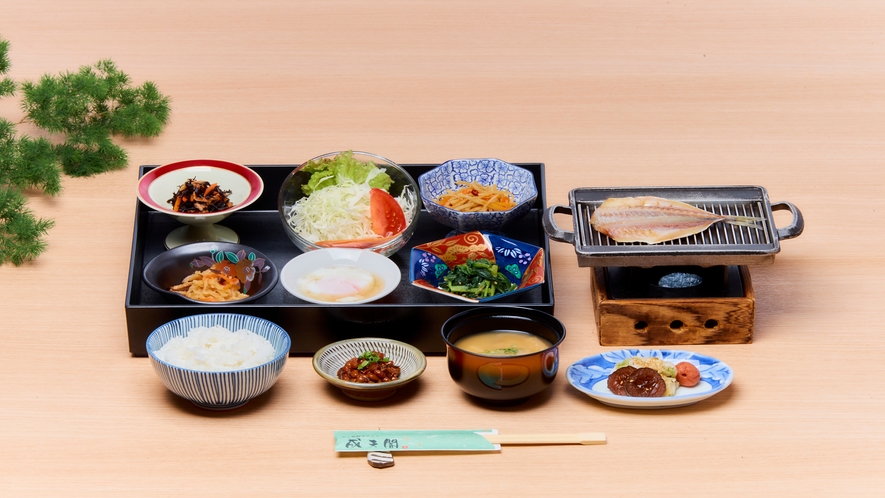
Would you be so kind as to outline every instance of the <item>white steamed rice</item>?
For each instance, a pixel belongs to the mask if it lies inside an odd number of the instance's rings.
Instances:
[[[224,371],[248,368],[261,365],[274,359],[275,353],[273,345],[264,337],[245,329],[240,329],[233,333],[223,326],[217,325],[210,328],[202,326],[191,329],[186,336],[176,336],[167,341],[155,354],[158,359],[179,367],[203,371]]]

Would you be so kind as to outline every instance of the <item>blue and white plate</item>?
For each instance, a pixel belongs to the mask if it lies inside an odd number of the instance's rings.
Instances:
[[[734,373],[730,366],[713,357],[682,350],[636,349],[616,350],[584,358],[569,366],[566,372],[566,377],[572,386],[604,404],[616,407],[645,409],[668,408],[686,406],[708,398],[727,388],[733,381]],[[672,363],[689,362],[699,369],[701,377],[700,383],[692,387],[678,387],[675,396],[648,398],[614,395],[607,387],[607,380],[617,363],[632,357],[657,357]]]

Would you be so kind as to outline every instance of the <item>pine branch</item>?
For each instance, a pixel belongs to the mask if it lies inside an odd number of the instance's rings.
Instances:
[[[52,220],[38,219],[25,206],[27,200],[22,191],[37,189],[48,195],[57,195],[62,191],[61,170],[71,176],[89,176],[126,167],[128,158],[125,150],[113,142],[112,135],[152,137],[159,135],[170,116],[170,99],[162,95],[151,81],[136,87],[131,86],[129,76],[119,70],[108,58],[90,66],[83,66],[76,72],[64,72],[57,76],[43,75],[37,83],[26,81],[19,85],[10,78],[0,79],[0,97],[13,95],[19,88],[24,96],[21,105],[26,114],[22,122],[28,121],[51,134],[60,135],[54,144],[46,138],[17,137],[14,124],[0,117],[0,264],[11,263],[17,266],[34,259],[47,249],[43,238],[54,224]],[[8,42],[0,37],[0,77],[9,71]]]
[[[0,38],[0,75],[7,73],[10,66],[8,55],[9,42]],[[16,84],[11,78],[4,78],[0,80],[0,97],[9,96],[13,95],[16,89]]]
[[[53,220],[37,219],[32,212],[25,208],[26,199],[24,195],[15,188],[0,187],[0,264],[12,263],[17,266],[34,259],[46,250],[46,244],[43,238],[54,224]]]
[[[101,60],[93,66],[83,66],[77,73],[65,72],[56,77],[44,74],[38,83],[24,82],[21,87],[24,98],[22,103],[27,119],[37,126],[54,133],[95,135],[95,129],[104,129],[107,135],[120,134],[127,138],[138,136],[148,137],[157,136],[168,121],[170,109],[168,97],[163,96],[152,82],[148,82],[139,87],[130,86],[130,77],[119,70],[111,60]]]
[[[13,186],[23,191],[34,188],[53,196],[59,194],[62,190],[60,173],[57,159],[53,150],[53,145],[45,138],[34,139],[27,136],[16,138],[13,124],[7,120],[0,118],[0,186],[5,187]]]
[[[7,73],[10,67],[10,62],[8,57],[9,41],[0,38],[0,74],[4,74]]]
[[[56,145],[54,149],[65,173],[71,176],[79,177],[90,176],[107,171],[122,169],[127,166],[127,152],[113,142],[105,129],[94,127],[70,132],[64,143]]]
[[[6,96],[10,96],[14,94],[16,90],[16,85],[14,81],[8,77],[4,79],[0,80],[0,97]]]

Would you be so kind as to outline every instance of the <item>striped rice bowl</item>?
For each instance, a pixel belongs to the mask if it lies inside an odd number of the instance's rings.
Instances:
[[[239,314],[225,313],[210,313],[185,317],[168,322],[152,332],[146,340],[146,348],[153,368],[166,387],[175,394],[189,400],[198,407],[211,410],[226,410],[239,407],[270,389],[278,379],[285,365],[291,345],[291,339],[284,329],[270,321],[261,318]],[[261,365],[242,369],[226,371],[202,371],[179,367],[159,359],[156,354],[169,339],[178,336],[185,336],[194,328],[220,326],[232,331],[246,329],[268,340],[274,348],[274,359]]]

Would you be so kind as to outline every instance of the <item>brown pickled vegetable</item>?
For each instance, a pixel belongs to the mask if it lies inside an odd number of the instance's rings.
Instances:
[[[376,351],[366,351],[358,357],[352,358],[346,362],[344,366],[338,370],[337,377],[342,380],[360,383],[379,383],[393,381],[400,377],[400,367],[396,366],[392,361],[381,353]]]
[[[625,385],[629,376],[636,371],[636,368],[631,366],[625,366],[616,370],[609,375],[607,383],[609,390],[616,395],[627,396]]]
[[[229,198],[230,190],[221,190],[217,184],[195,178],[186,180],[167,202],[172,205],[172,211],[184,213],[209,213],[221,211],[231,208],[233,204]]]
[[[651,368],[644,367],[637,369],[628,377],[624,386],[628,396],[637,397],[663,397],[666,391],[666,385],[664,380],[658,372]]]

